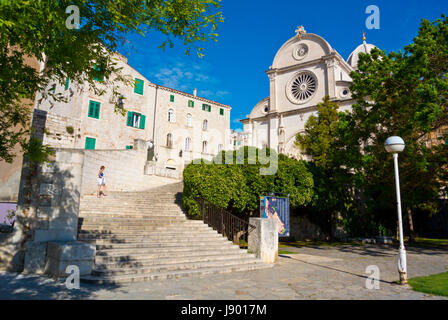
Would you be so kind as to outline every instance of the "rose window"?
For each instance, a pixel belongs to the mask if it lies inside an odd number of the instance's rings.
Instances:
[[[308,73],[300,73],[293,78],[290,84],[290,97],[297,102],[301,103],[306,101],[313,96],[316,91],[317,83],[316,78],[312,74]]]

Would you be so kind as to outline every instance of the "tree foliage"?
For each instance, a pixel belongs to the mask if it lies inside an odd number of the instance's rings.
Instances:
[[[57,101],[63,98],[47,89],[51,80],[64,84],[67,78],[81,84],[87,83],[98,94],[104,93],[106,89],[111,91],[116,105],[116,111],[124,111],[119,108],[120,86],[132,84],[132,80],[122,75],[121,70],[113,58],[113,54],[129,33],[137,33],[151,39],[151,32],[158,32],[166,36],[160,47],[173,46],[175,38],[184,43],[188,55],[193,49],[199,56],[203,55],[200,43],[211,40],[216,42],[218,25],[224,21],[220,8],[219,0],[74,0],[1,0],[0,5],[0,158],[11,163],[14,156],[11,151],[17,143],[26,146],[26,131],[20,128],[28,128],[29,112],[36,92],[41,92],[44,98],[51,97]],[[66,10],[69,5],[77,5],[80,13],[80,29],[70,29],[66,27],[66,21],[69,16]],[[45,63],[45,68],[41,73],[25,61],[29,56]],[[99,77],[105,77],[103,82],[93,81]]]
[[[203,161],[199,164],[190,163],[183,171],[184,187],[182,202],[184,206],[192,216],[200,213],[194,198],[201,197],[220,207],[236,213],[249,214],[257,209],[259,205],[260,197],[268,192],[279,192],[289,194],[291,207],[303,206],[311,202],[313,191],[313,179],[304,162],[291,159],[282,154],[278,155],[271,149],[267,151],[250,147],[244,147],[237,151],[231,151],[223,152],[217,156],[221,159],[233,159],[233,164],[219,164],[215,162],[229,162],[227,161],[215,161],[207,162]],[[261,167],[270,167],[275,168],[270,174],[264,175],[260,174]],[[266,155],[272,160],[276,163],[268,163]]]

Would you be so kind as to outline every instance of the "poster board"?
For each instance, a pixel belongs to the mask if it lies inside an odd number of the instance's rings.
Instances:
[[[270,218],[277,219],[279,228],[278,233],[279,237],[290,237],[290,218],[289,197],[264,196],[260,196],[260,218]]]

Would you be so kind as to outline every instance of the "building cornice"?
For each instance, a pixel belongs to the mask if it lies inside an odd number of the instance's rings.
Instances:
[[[281,115],[282,117],[294,115],[298,114],[302,114],[317,110],[317,105],[314,105],[298,109],[290,110],[282,112],[272,112],[262,117],[250,118],[241,119],[240,122],[244,124],[246,124],[252,121],[266,121],[272,118],[273,117],[278,117],[278,119]],[[340,104],[350,102],[354,103],[356,100],[351,98],[352,99],[338,99],[330,100],[333,102]]]
[[[226,105],[212,100],[196,96],[182,91],[159,85],[152,83],[148,83],[149,86],[162,89],[166,91],[178,94],[194,99],[216,105],[217,106],[223,107],[228,109],[231,110],[231,109],[230,105]]]

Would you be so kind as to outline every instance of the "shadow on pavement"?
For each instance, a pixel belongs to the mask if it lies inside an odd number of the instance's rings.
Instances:
[[[14,273],[4,272],[0,272],[0,299],[3,300],[29,300],[33,299],[44,300],[68,300],[73,299],[86,300],[94,297],[95,292],[103,290],[115,290],[120,289],[118,285],[101,286],[83,283],[81,281],[79,289],[68,289],[65,284],[65,279],[56,281],[45,276],[29,275],[25,275]]]

